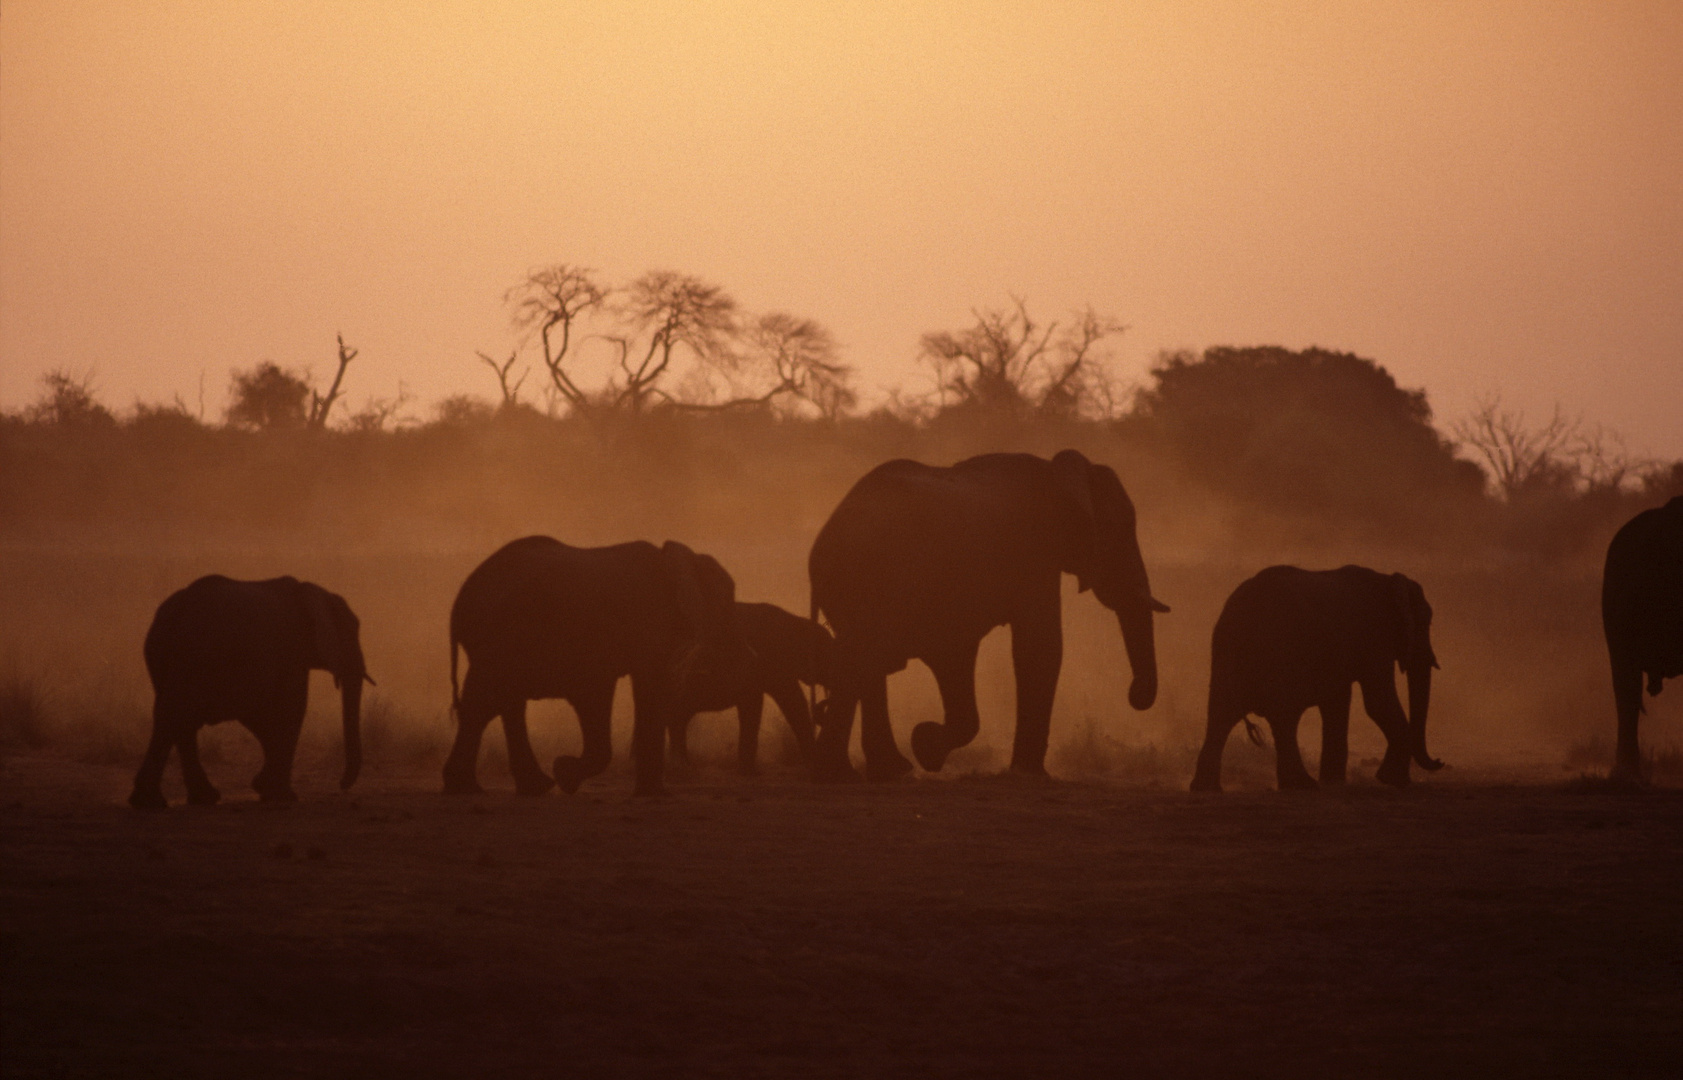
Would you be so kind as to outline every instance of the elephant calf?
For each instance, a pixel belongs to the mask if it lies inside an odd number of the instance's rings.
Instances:
[[[136,809],[162,809],[168,806],[161,790],[162,773],[171,749],[178,750],[190,804],[213,804],[220,798],[201,765],[196,747],[199,727],[237,719],[258,738],[264,753],[264,765],[252,784],[264,801],[294,801],[290,775],[307,702],[309,672],[316,668],[331,672],[341,691],[345,757],[341,789],[351,787],[361,766],[360,715],[361,686],[368,678],[359,638],[359,621],[343,598],[319,586],[287,577],[258,581],[238,581],[216,575],[200,578],[161,603],[145,639],[144,658],[155,693],[152,737],[129,800]]]
[[[694,713],[736,708],[739,721],[738,759],[741,772],[751,775],[757,771],[757,749],[764,698],[769,695],[784,715],[799,744],[803,760],[810,762],[816,732],[801,684],[827,686],[833,639],[821,625],[771,604],[737,602],[734,615],[742,636],[754,655],[752,662],[733,678],[718,672],[697,672],[684,687],[669,733],[672,756],[687,762],[687,730]]]
[[[1194,791],[1219,791],[1222,750],[1233,727],[1253,713],[1262,716],[1271,727],[1276,749],[1277,779],[1280,789],[1317,787],[1301,761],[1296,732],[1303,711],[1318,706],[1322,720],[1321,785],[1344,783],[1352,683],[1361,684],[1364,707],[1387,737],[1388,748],[1376,778],[1399,787],[1409,783],[1410,758],[1429,771],[1442,766],[1427,754],[1425,734],[1432,670],[1438,667],[1430,636],[1432,612],[1420,585],[1402,574],[1387,575],[1356,565],[1323,572],[1275,565],[1237,586],[1227,601],[1213,631],[1207,731],[1192,784]],[[1392,663],[1399,665],[1408,678],[1410,712],[1405,716],[1393,681]]]

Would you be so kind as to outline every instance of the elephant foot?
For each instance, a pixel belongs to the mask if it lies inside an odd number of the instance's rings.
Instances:
[[[445,775],[442,793],[449,796],[479,795],[485,793],[474,777],[461,777]]]
[[[1322,788],[1343,788],[1346,784],[1346,777],[1342,774],[1333,775],[1323,773],[1319,779],[1319,783]]]
[[[913,764],[897,752],[892,758],[885,760],[873,760],[867,756],[865,771],[865,778],[872,782],[889,782],[902,779],[912,772]]]
[[[1281,791],[1287,791],[1291,790],[1302,791],[1318,790],[1319,786],[1314,778],[1305,773],[1300,775],[1293,775],[1281,776],[1277,778],[1277,788]]]
[[[926,771],[937,772],[941,770],[953,747],[948,731],[943,724],[931,722],[917,724],[911,735],[911,745],[918,764]]]
[[[1382,763],[1375,776],[1381,782],[1399,788],[1407,787],[1410,783],[1410,772],[1408,763],[1406,759],[1400,763],[1390,762]]]
[[[1014,760],[1010,767],[1010,773],[1014,776],[1029,779],[1049,779],[1049,775],[1045,769],[1043,761],[1018,763]]]
[[[633,797],[638,798],[664,798],[670,794],[663,784],[656,782],[647,783],[639,782],[634,786]]]
[[[218,790],[212,787],[200,789],[189,789],[187,800],[189,805],[202,806],[216,805],[220,800],[220,794]],[[266,800],[268,796],[263,796]]]
[[[586,776],[581,758],[566,756],[558,756],[554,761],[552,768],[556,785],[565,793],[569,795],[576,794]]]
[[[1615,764],[1608,777],[1609,784],[1620,787],[1637,788],[1645,786],[1645,780],[1639,763],[1621,762]]]
[[[741,776],[748,777],[757,777],[760,772],[759,768],[756,762],[750,761],[739,762],[738,771]]]
[[[298,796],[290,788],[259,792],[260,801],[267,803],[289,804],[298,802]],[[217,800],[213,796],[209,801],[213,803]],[[194,801],[190,796],[190,801]]]
[[[168,809],[168,803],[160,791],[146,790],[136,788],[131,794],[128,800],[130,806],[136,810],[153,811],[160,811]]]
[[[1209,776],[1198,774],[1193,777],[1190,787],[1191,792],[1219,793],[1223,791],[1219,776]]]
[[[551,790],[557,784],[554,780],[539,771],[530,776],[516,777],[516,792],[522,796],[540,796]]]

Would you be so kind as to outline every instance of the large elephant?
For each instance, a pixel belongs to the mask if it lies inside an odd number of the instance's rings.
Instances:
[[[632,678],[635,713],[633,743],[637,795],[661,793],[666,735],[686,683],[696,677],[736,678],[752,659],[734,619],[734,581],[718,562],[679,543],[634,542],[599,548],[576,548],[542,535],[513,541],[487,558],[463,582],[450,616],[452,695],[459,728],[443,772],[445,793],[477,793],[476,766],[482,734],[492,718],[502,717],[510,767],[520,794],[540,794],[556,784],[569,793],[606,769],[611,759],[611,713],[617,680],[628,675]],[[565,698],[577,712],[583,736],[583,755],[556,757],[553,780],[540,769],[530,745],[525,714],[528,699]],[[470,667],[457,689],[457,646],[465,653]]]
[[[1158,690],[1152,614],[1169,610],[1153,598],[1136,538],[1134,507],[1114,471],[1068,449],[1049,460],[1023,453],[982,455],[942,468],[901,459],[879,466],[856,483],[823,526],[809,555],[813,615],[824,613],[836,635],[835,680],[821,714],[814,773],[822,780],[853,777],[848,752],[855,704],[862,704],[861,734],[867,778],[892,779],[912,769],[895,744],[887,710],[886,677],[917,657],[934,672],[944,705],[944,723],[920,723],[911,734],[914,754],[924,770],[939,771],[951,750],[971,742],[980,727],[973,676],[980,641],[996,626],[1010,625],[1017,687],[1017,723],[1011,767],[1018,772],[1042,774],[1062,650],[1060,574],[1069,573],[1117,615],[1134,677],[1128,698],[1135,709],[1149,708]]]
[[[1602,591],[1602,618],[1611,666],[1618,725],[1614,779],[1641,781],[1642,767],[1638,735],[1645,675],[1649,695],[1659,694],[1665,679],[1683,675],[1683,496],[1677,496],[1663,506],[1637,514],[1616,533],[1607,550]]]
[[[220,798],[198,758],[197,733],[201,726],[237,719],[259,739],[265,762],[252,784],[264,801],[295,800],[289,777],[307,703],[309,671],[319,669],[331,672],[341,692],[345,763],[340,788],[349,789],[361,769],[360,710],[362,682],[369,681],[359,638],[359,621],[343,598],[315,584],[285,577],[261,581],[238,581],[216,575],[202,577],[162,602],[144,641],[144,658],[155,693],[152,736],[129,800],[136,809],[161,809],[167,806],[160,783],[171,748],[178,750],[190,804],[213,804]]]
[[[796,738],[804,761],[811,761],[815,730],[801,685],[828,685],[833,639],[821,625],[769,603],[736,603],[736,621],[754,659],[734,682],[714,673],[694,675],[685,689],[670,730],[671,751],[677,760],[688,761],[687,730],[694,713],[736,708],[739,722],[738,754],[740,771],[750,775],[757,771],[757,750],[764,698],[769,695],[778,706]]]
[[[1309,571],[1291,566],[1271,566],[1239,585],[1226,602],[1213,631],[1207,729],[1191,789],[1219,792],[1222,751],[1233,727],[1253,713],[1268,721],[1275,743],[1278,786],[1283,790],[1318,786],[1303,765],[1296,739],[1300,715],[1311,706],[1319,708],[1322,722],[1321,784],[1336,785],[1345,782],[1352,683],[1361,684],[1364,708],[1386,736],[1388,749],[1376,775],[1380,781],[1400,787],[1409,784],[1410,758],[1429,771],[1443,766],[1426,752],[1426,727],[1433,669],[1439,667],[1429,634],[1433,613],[1420,585],[1403,574],[1386,574],[1354,565],[1328,571]],[[1392,664],[1399,665],[1408,678],[1409,712],[1405,716],[1394,682]]]

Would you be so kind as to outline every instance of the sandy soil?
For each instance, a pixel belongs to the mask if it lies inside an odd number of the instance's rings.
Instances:
[[[1360,783],[1339,794],[1232,793],[1215,797],[1130,786],[981,778],[816,788],[785,770],[754,782],[703,769],[661,801],[631,801],[623,774],[574,796],[442,798],[431,773],[370,776],[353,796],[335,796],[326,770],[300,777],[298,806],[263,807],[222,771],[223,806],[140,815],[123,807],[131,770],[30,755],[6,758],[0,776],[0,909],[4,922],[3,1052],[6,1077],[659,1076],[1683,1076],[1683,791],[1621,794],[1538,776],[1440,775],[1401,794]]]

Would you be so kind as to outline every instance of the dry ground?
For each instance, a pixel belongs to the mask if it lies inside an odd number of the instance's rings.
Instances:
[[[1553,778],[1444,773],[1401,794],[1359,782],[1341,793],[1192,795],[1180,790],[990,777],[817,788],[784,768],[750,781],[703,767],[662,800],[632,801],[619,773],[576,796],[442,798],[431,773],[371,775],[353,796],[337,796],[325,767],[300,777],[301,804],[264,807],[222,770],[223,805],[142,815],[122,806],[131,770],[27,753],[5,759],[0,779],[0,907],[4,920],[4,1072],[6,1077],[896,1076],[1680,1076],[1683,1059],[1683,791],[1622,794]]]

